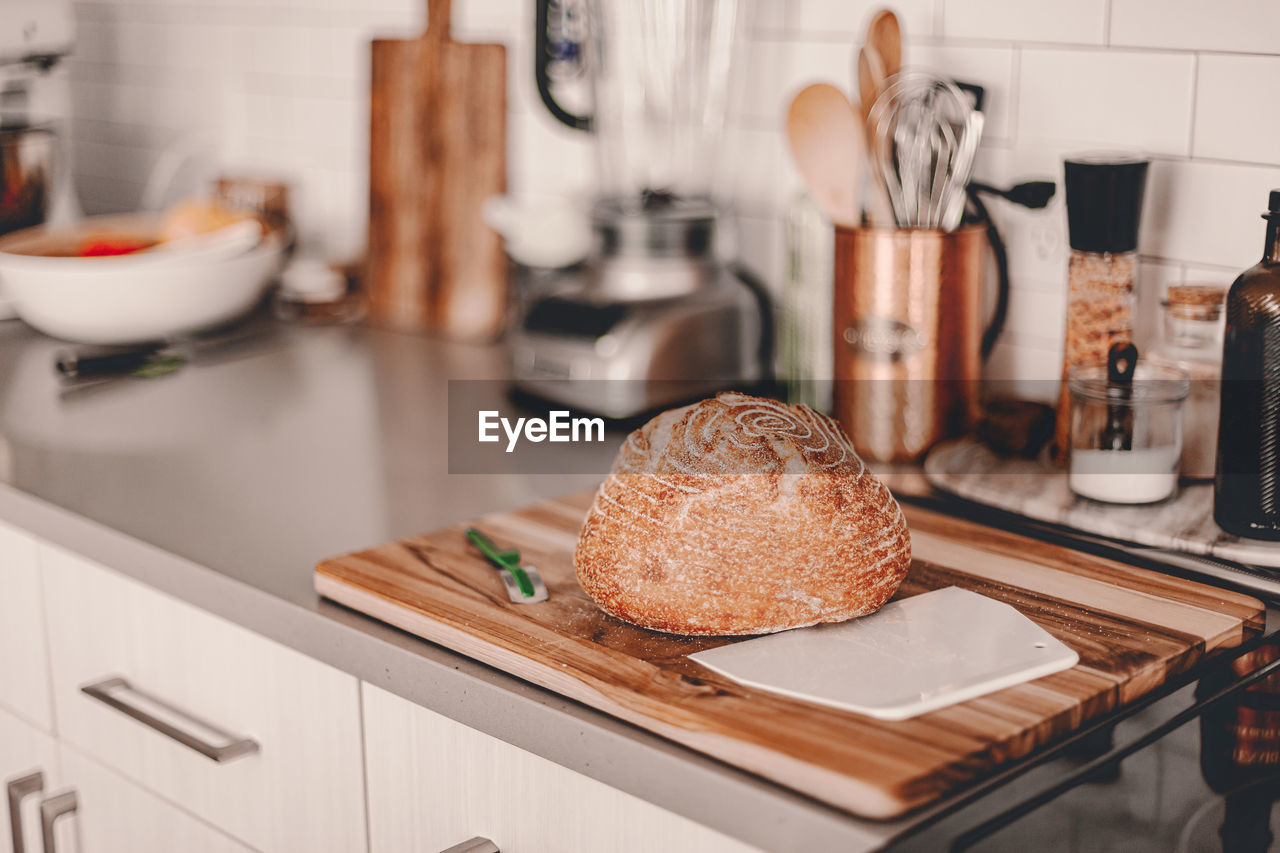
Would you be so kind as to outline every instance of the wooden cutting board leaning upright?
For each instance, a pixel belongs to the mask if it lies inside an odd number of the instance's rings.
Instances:
[[[366,287],[371,323],[407,331],[427,331],[462,340],[492,340],[502,329],[507,301],[506,264],[500,238],[482,219],[483,200],[506,191],[506,47],[499,44],[467,44],[450,40],[450,0],[428,0],[428,30],[415,40],[377,39],[372,42],[368,261]]]

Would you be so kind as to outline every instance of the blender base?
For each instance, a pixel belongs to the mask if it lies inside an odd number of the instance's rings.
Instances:
[[[644,300],[610,300],[588,286],[587,270],[564,277],[530,302],[509,336],[514,392],[612,420],[627,420],[729,389],[750,390],[769,377],[772,358],[769,300],[761,285],[748,272],[721,267],[702,288],[679,296]]]

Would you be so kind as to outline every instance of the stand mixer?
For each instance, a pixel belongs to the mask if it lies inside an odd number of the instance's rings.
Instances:
[[[67,147],[44,116],[68,113],[69,91],[65,75],[50,75],[50,70],[72,49],[72,14],[69,0],[4,0],[5,8],[0,17],[0,235],[53,220],[65,221],[79,217],[67,163]],[[0,320],[14,316],[0,282]]]
[[[72,47],[72,18],[70,4],[64,0],[6,0],[4,14],[0,18],[0,234],[42,223],[47,217],[55,195],[54,177],[62,163],[56,161],[61,154],[52,125],[41,117],[58,110],[47,101],[60,99],[49,85],[65,84],[66,80],[49,80],[49,72]],[[60,100],[68,100],[65,89]]]
[[[584,265],[554,273],[523,306],[510,337],[515,389],[549,402],[617,419],[629,418],[732,386],[741,388],[767,377],[772,356],[768,298],[759,282],[739,266],[720,263],[714,250],[721,211],[711,197],[710,186],[724,122],[732,59],[745,0],[592,0],[575,7],[561,0],[538,0],[536,77],[543,103],[560,122],[594,134],[600,190],[590,212],[595,246]],[[594,106],[591,115],[579,115],[562,106],[552,91],[552,78],[567,65],[588,78]]]

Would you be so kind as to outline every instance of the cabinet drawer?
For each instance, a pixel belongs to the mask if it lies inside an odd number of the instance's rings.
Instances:
[[[412,850],[433,853],[478,836],[491,840],[504,853],[644,853],[659,850],[669,853],[748,853],[755,848],[428,710],[366,683],[363,687],[371,853]]]
[[[19,800],[25,852],[35,853],[41,849],[39,817],[39,803],[42,798],[61,784],[56,745],[52,738],[12,714],[0,709],[0,783],[5,789],[0,805],[0,850],[11,850],[13,835],[9,810],[10,787],[12,782],[14,790],[26,790]],[[39,772],[42,778],[40,789],[22,784],[18,780],[27,779]]]
[[[0,704],[47,731],[51,730],[50,700],[40,575],[38,564],[36,539],[12,527],[0,522],[0,614],[0,671]]]
[[[357,851],[366,847],[361,763],[359,685],[355,678],[60,549],[41,547],[54,700],[60,738],[253,847],[266,851]],[[248,741],[248,749],[231,748],[216,761],[217,750],[199,748]],[[102,688],[91,695],[82,689],[89,684]]]
[[[206,853],[252,853],[251,849],[74,750],[63,747],[59,750],[64,783],[57,791],[73,790],[77,799],[75,811],[58,820],[54,826],[57,853]]]

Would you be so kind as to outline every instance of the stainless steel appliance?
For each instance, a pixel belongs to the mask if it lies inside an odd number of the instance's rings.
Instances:
[[[0,234],[42,223],[46,218],[52,200],[56,137],[50,124],[37,118],[42,110],[32,103],[33,95],[38,96],[37,83],[71,48],[71,16],[69,3],[53,0],[8,0],[4,14],[0,19]]]
[[[753,383],[766,376],[770,360],[768,302],[762,287],[748,272],[717,259],[716,239],[723,212],[713,199],[711,185],[723,130],[733,56],[747,0],[641,0],[637,2],[538,0],[536,81],[546,107],[564,124],[594,133],[600,191],[591,210],[594,249],[584,265],[552,275],[521,306],[510,339],[516,388],[547,400],[615,418],[626,418],[720,389]],[[587,80],[594,108],[588,116],[564,108],[551,87],[567,71]]]
[[[50,101],[59,101],[58,86],[66,80],[49,81],[49,72],[72,47],[72,14],[68,0],[6,0],[0,19],[0,235],[43,223],[50,218],[56,205],[62,207],[64,216],[74,216],[75,204],[66,163],[54,125],[42,117],[58,110]],[[0,288],[0,319],[13,315]]]

